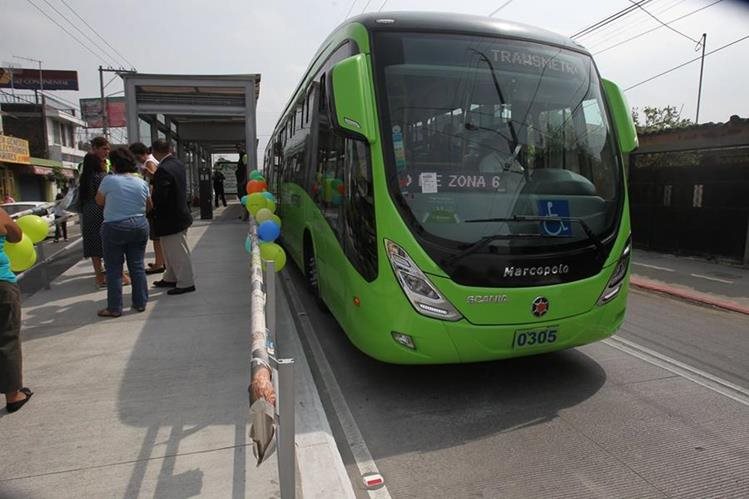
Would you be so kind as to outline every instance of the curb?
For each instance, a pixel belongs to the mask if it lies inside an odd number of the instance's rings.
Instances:
[[[718,299],[711,295],[694,291],[690,291],[663,283],[643,278],[632,274],[630,278],[630,283],[633,287],[649,291],[661,293],[685,300],[694,302],[705,305],[742,314],[749,315],[749,307],[745,306],[733,301]]]

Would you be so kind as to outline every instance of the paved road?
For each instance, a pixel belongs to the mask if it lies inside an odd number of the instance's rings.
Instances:
[[[722,297],[749,307],[749,269],[736,266],[722,265],[702,259],[683,257],[634,249],[632,263],[632,272],[640,276],[690,290]]]
[[[749,497],[749,425],[748,396],[742,403],[623,351],[613,343],[602,343],[542,356],[463,366],[391,366],[374,361],[354,348],[329,314],[319,310],[305,288],[295,267],[289,271],[292,294],[298,297],[292,308],[302,324],[306,313],[313,328],[312,332],[298,326],[348,471],[360,497],[369,497],[360,484],[362,446],[351,447],[351,427],[357,428],[376,465],[385,478],[389,495],[394,498],[589,497]],[[679,302],[657,295],[633,293],[623,337],[653,348],[749,389],[749,318]]]

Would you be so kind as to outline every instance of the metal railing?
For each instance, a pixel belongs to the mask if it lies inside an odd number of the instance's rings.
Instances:
[[[37,253],[37,259],[35,264],[31,267],[23,271],[18,273],[16,277],[19,282],[25,278],[32,270],[39,269],[45,289],[50,289],[51,280],[49,274],[47,266],[60,255],[81,243],[82,239],[80,238],[47,257],[43,241],[34,245]],[[10,215],[11,219],[16,220],[26,215],[35,215],[40,216],[49,214],[49,210],[55,207],[57,203],[47,203],[31,209],[11,214]],[[49,221],[49,225],[58,225],[78,216],[74,213],[69,213],[61,217],[55,217],[54,221]]]
[[[258,466],[278,448],[278,468],[281,499],[294,499],[296,490],[295,477],[296,464],[295,459],[294,360],[290,358],[278,358],[276,350],[276,273],[272,261],[262,261],[256,231],[256,225],[251,218],[248,236],[251,242],[250,273],[251,285],[251,380],[249,389],[251,426],[249,435],[253,441],[253,449],[258,460]],[[263,262],[267,268],[264,276],[262,268]]]

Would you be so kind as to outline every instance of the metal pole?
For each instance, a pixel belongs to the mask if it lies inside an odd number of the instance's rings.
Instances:
[[[102,132],[103,136],[108,138],[108,117],[106,107],[105,97],[104,92],[103,71],[103,67],[100,65],[98,69],[99,73],[100,81],[100,105],[102,120]]]
[[[40,60],[41,61],[37,61],[39,65],[39,77],[40,89],[40,93],[43,94],[44,87],[43,86],[43,82],[42,65],[42,61]]]
[[[706,43],[706,33],[703,33],[702,38],[702,51],[700,71],[699,82],[698,94],[696,115],[695,124],[699,124],[699,118],[701,95],[703,77],[704,63]]]
[[[276,287],[275,282],[276,278],[275,273],[274,262],[270,261],[266,261],[266,316],[266,324],[269,332],[269,336],[275,353],[277,348],[276,333]],[[277,353],[276,355],[281,355]]]
[[[41,263],[40,267],[40,271],[44,284],[44,288],[48,290],[50,289],[50,284],[45,255],[45,251],[43,242],[37,246],[37,260]]]
[[[277,363],[279,388],[278,393],[279,416],[278,435],[278,465],[281,499],[294,499],[296,490],[295,477],[296,464],[295,459],[295,422],[294,407],[295,403],[294,396],[294,359],[279,359]]]

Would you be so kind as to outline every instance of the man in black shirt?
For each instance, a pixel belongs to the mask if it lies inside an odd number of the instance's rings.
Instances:
[[[246,190],[247,176],[247,155],[242,144],[237,144],[237,151],[239,155],[239,160],[237,166],[236,172],[235,172],[237,184],[237,197],[240,199],[247,194]],[[242,219],[246,222],[249,218],[249,213],[244,209]]]
[[[216,169],[213,174],[213,184],[215,203],[215,207],[218,208],[219,204],[219,200],[220,198],[225,208],[227,204],[224,191],[224,182],[225,178],[223,174],[220,170]]]

